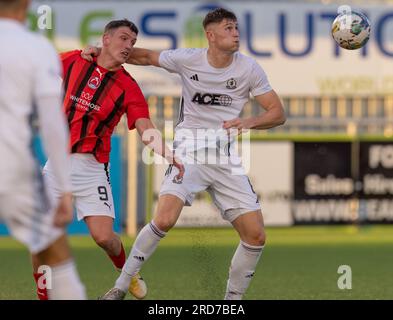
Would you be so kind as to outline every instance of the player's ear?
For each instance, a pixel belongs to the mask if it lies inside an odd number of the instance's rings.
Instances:
[[[213,28],[208,28],[205,30],[205,34],[208,41],[210,42],[214,40],[214,33],[212,29]]]
[[[102,39],[103,46],[108,46],[110,43],[110,33],[107,32],[103,34]]]

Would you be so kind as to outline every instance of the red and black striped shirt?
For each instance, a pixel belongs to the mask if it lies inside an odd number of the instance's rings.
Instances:
[[[64,100],[63,105],[68,121],[70,132],[70,147],[72,153],[92,153],[99,162],[104,163],[108,162],[111,148],[111,136],[122,115],[127,113],[128,126],[130,130],[135,129],[135,121],[140,118],[149,118],[149,113],[146,101],[137,83],[123,67],[115,72],[111,72],[99,66],[94,62],[89,62],[81,58],[81,51],[77,50],[60,54],[63,67]]]

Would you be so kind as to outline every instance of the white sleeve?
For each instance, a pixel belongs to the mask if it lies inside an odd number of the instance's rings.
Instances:
[[[185,48],[178,48],[180,49],[171,50],[167,50],[161,51],[159,58],[159,63],[161,67],[172,73],[181,73],[183,68],[183,65],[188,61],[190,57],[195,51],[195,49],[191,48],[183,49]]]
[[[268,92],[272,90],[272,89],[267,78],[266,74],[260,65],[255,61],[254,61],[251,72],[250,79],[250,91],[251,93],[254,97]]]
[[[62,91],[61,78],[62,80],[62,69],[60,66],[60,61],[59,57],[57,53],[51,44],[45,39],[41,39],[41,46],[37,48],[36,57],[34,57],[34,62],[36,66],[35,71],[35,85],[34,92],[35,96],[56,95],[61,95]]]
[[[47,155],[51,162],[59,189],[65,192],[71,191],[68,148],[68,143],[69,137],[68,132],[68,128],[65,117],[62,111],[62,96],[61,81],[59,77],[60,71],[60,63],[56,51],[50,46],[44,48],[46,49],[37,65],[35,76],[34,98],[37,109],[39,125],[44,148]]]

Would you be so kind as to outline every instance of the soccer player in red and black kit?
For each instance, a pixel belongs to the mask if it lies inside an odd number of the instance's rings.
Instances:
[[[70,135],[72,192],[77,213],[78,220],[84,220],[88,227],[91,235],[97,244],[104,249],[117,269],[121,270],[126,260],[125,252],[120,239],[113,231],[114,207],[109,179],[109,159],[111,136],[115,128],[124,113],[127,117],[129,130],[136,128],[144,143],[153,148],[155,152],[163,156],[177,167],[180,171],[179,178],[184,174],[184,166],[173,159],[173,155],[165,145],[161,137],[153,141],[144,138],[143,133],[149,129],[154,129],[154,125],[149,118],[148,106],[137,83],[122,66],[128,58],[137,39],[138,29],[132,22],[125,19],[108,22],[102,38],[103,45],[101,55],[91,63],[81,58],[81,51],[77,50],[61,54],[63,69],[64,101],[63,106],[68,120]],[[137,298],[142,299],[146,294],[146,287],[142,278],[136,274],[128,290]],[[58,195],[50,158],[44,168],[44,174],[55,196]]]

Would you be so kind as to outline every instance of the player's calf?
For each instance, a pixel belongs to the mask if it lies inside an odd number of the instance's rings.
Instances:
[[[116,255],[108,255],[116,269],[121,272],[121,268],[122,269],[124,265],[126,260],[126,256],[125,251],[123,245],[119,239],[120,245],[120,253]]]
[[[100,247],[106,252],[108,256],[111,260],[115,268],[120,272],[124,265],[126,260],[126,256],[124,248],[122,243],[120,239],[113,233],[114,234],[109,237],[104,237],[100,236],[100,237],[93,238]]]
[[[240,242],[237,249],[232,259],[231,264],[229,271],[229,278],[227,282],[227,287],[225,296],[225,300],[241,300],[251,281],[253,277],[264,246],[259,246],[251,245],[240,240]]]
[[[143,228],[138,235],[135,241],[127,260],[119,277],[116,282],[115,287],[119,289],[124,292],[128,291],[127,290],[133,291],[132,289],[130,290],[130,284],[132,288],[132,279],[132,278],[137,275],[142,266],[148,259],[153,253],[156,249],[161,239],[165,237],[166,233],[158,228],[152,221]],[[133,293],[136,297],[140,294],[136,293],[136,294]],[[136,284],[137,284],[141,281],[137,281]]]

